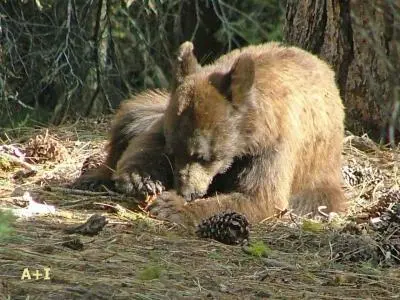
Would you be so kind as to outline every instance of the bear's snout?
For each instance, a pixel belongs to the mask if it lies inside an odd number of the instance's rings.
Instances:
[[[194,192],[183,192],[185,193],[181,193],[181,195],[185,200],[186,202],[190,202],[200,198],[204,196],[205,194],[206,193]]]
[[[213,176],[208,173],[206,169],[196,162],[191,164],[187,164],[176,174],[178,175],[175,179],[175,188],[180,195],[188,202],[189,202],[202,197],[206,195],[209,185],[212,180]]]

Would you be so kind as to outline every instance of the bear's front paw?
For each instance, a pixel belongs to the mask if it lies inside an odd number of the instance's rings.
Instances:
[[[83,190],[87,190],[97,192],[107,190],[103,187],[105,187],[112,190],[114,188],[113,183],[111,180],[103,179],[92,177],[87,176],[83,176],[81,177],[80,177],[74,182],[70,185],[71,188],[76,189]]]
[[[136,196],[141,197],[145,199],[149,196],[158,195],[162,193],[165,189],[164,185],[158,180],[153,180],[150,175],[146,174],[139,174],[139,172],[131,172],[130,174],[126,173],[121,175],[114,176],[115,185],[116,189],[120,192],[126,194],[132,194]]]
[[[145,209],[150,213],[151,216],[161,220],[167,221],[179,224],[183,224],[185,220],[184,221],[185,210],[184,205],[185,207],[185,200],[173,192],[165,192],[150,203]]]

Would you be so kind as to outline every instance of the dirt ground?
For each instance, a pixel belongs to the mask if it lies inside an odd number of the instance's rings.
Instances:
[[[250,245],[245,247],[227,245],[211,240],[198,238],[190,229],[149,218],[137,208],[136,200],[107,192],[78,192],[64,187],[79,176],[83,161],[90,155],[102,151],[106,138],[108,119],[82,121],[56,128],[26,128],[7,132],[0,141],[0,201],[0,299],[400,299],[400,271],[399,267],[400,235],[400,215],[393,217],[393,208],[398,202],[397,156],[400,151],[376,145],[366,137],[357,137],[348,133],[344,142],[344,188],[351,205],[347,216],[330,219],[310,220],[287,213],[281,218],[251,225]],[[49,149],[55,153],[51,159],[25,165],[12,160],[10,156],[17,157],[15,149],[25,152],[30,139],[38,135],[49,136],[58,140],[64,148],[61,161],[56,162],[57,151]],[[65,229],[84,222],[94,214],[104,215],[109,223],[96,235],[68,234]],[[53,206],[53,212],[31,216],[21,215],[30,199],[47,207]],[[10,210],[19,215],[16,219],[3,212]],[[35,173],[29,173],[29,166],[35,167]]]

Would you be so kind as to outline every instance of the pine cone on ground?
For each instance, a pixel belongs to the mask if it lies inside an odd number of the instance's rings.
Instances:
[[[363,165],[358,163],[354,161],[350,161],[349,164],[342,167],[342,176],[346,183],[350,186],[355,186],[360,184],[365,181],[375,185],[384,180],[385,178],[381,170],[370,165]]]
[[[94,214],[84,223],[79,225],[67,228],[64,231],[69,234],[77,233],[79,234],[91,236],[97,235],[108,223],[108,221],[105,216],[100,215],[98,214]]]
[[[382,232],[386,232],[389,228],[390,227],[397,227],[397,229],[400,229],[400,202],[399,202],[392,204],[387,208],[382,213],[378,220],[376,222],[372,223],[374,229],[379,231]],[[398,234],[400,238],[400,231]]]
[[[373,228],[380,233],[379,235],[378,242],[382,245],[381,248],[382,254],[386,262],[391,262],[400,263],[400,202],[398,202],[393,204],[383,212],[376,222],[372,223]],[[400,193],[397,193],[397,196],[400,196]]]
[[[249,223],[247,219],[244,215],[233,212],[224,212],[203,220],[197,227],[196,234],[200,237],[205,238],[209,238],[214,239],[225,244],[241,244],[247,240],[249,236]]]
[[[81,171],[81,175],[85,174],[88,171],[92,169],[95,169],[102,165],[104,163],[106,155],[104,152],[98,152],[100,153],[95,153],[91,155],[86,158],[82,165]]]
[[[377,249],[376,244],[371,236],[367,235],[358,235],[339,233],[341,234],[334,234],[331,241],[332,247],[332,256],[335,261],[344,262],[378,261],[379,261],[379,257]]]
[[[58,141],[50,136],[46,132],[46,136],[38,135],[30,139],[27,144],[25,148],[25,153],[26,159],[33,163],[42,163],[48,161],[53,161],[58,162],[64,160],[68,152],[66,148]]]
[[[353,168],[350,168],[352,167],[346,165],[342,167],[342,176],[346,183],[350,186],[354,186],[358,185],[361,181],[359,177],[360,177],[360,175],[354,172]]]
[[[375,218],[379,217],[389,208],[391,204],[398,203],[400,203],[400,190],[394,190],[382,189],[382,190],[378,192],[378,202],[372,206],[370,207],[365,208],[360,212],[368,215],[368,218]]]

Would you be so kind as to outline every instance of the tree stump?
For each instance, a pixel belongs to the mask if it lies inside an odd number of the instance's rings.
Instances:
[[[375,138],[381,138],[388,142],[390,130],[399,132],[400,127],[397,115],[400,115],[399,105],[400,99],[400,83],[399,79],[400,69],[400,1],[382,0],[365,1],[359,0],[308,0],[300,1],[288,0],[284,33],[285,41],[289,44],[298,46],[318,55],[332,65],[335,71],[342,98],[346,107],[347,119],[346,124],[349,129],[359,134],[366,132]]]

